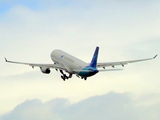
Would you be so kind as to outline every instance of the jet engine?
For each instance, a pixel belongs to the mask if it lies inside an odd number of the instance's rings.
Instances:
[[[47,74],[49,74],[51,72],[50,68],[42,67],[40,67],[42,73]]]

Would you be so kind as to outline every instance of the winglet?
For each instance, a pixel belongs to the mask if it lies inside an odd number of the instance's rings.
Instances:
[[[158,55],[158,54],[154,56],[153,59],[155,59]]]
[[[5,58],[7,57],[4,57],[6,62],[7,62],[9,61]]]

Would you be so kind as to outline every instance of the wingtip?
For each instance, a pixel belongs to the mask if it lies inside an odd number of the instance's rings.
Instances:
[[[6,57],[5,56],[4,58],[7,63],[8,61]]]
[[[158,54],[153,57],[155,59],[158,55]]]

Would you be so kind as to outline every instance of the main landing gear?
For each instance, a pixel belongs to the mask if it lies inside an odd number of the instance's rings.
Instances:
[[[64,81],[69,78],[64,74],[65,75],[61,75],[61,77]]]
[[[87,80],[87,77],[82,77],[81,75],[81,77],[78,75],[76,75],[77,77],[82,79]]]
[[[81,79],[87,80],[87,77],[81,77]]]
[[[68,77],[65,73],[64,75],[64,73],[61,69],[60,72],[62,74],[61,77],[63,80],[64,81],[67,79],[72,78],[72,74],[70,72]],[[81,75],[81,78],[78,74],[77,77],[82,79],[87,80],[87,77],[82,77]]]
[[[65,75],[61,69],[60,71],[62,75],[61,74],[61,78],[65,81],[67,79],[71,78],[72,77],[72,73],[71,75],[70,73],[68,77],[66,74]]]

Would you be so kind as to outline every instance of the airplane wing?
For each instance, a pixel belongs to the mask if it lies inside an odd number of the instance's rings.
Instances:
[[[124,65],[127,65],[128,63],[132,63],[144,61],[149,60],[155,59],[158,55],[156,55],[152,58],[143,59],[135,60],[126,61],[112,62],[107,62],[101,63],[97,63],[97,67],[101,68],[100,67],[106,68],[104,67],[109,67],[110,66],[114,68],[114,66],[122,65],[124,68]]]
[[[38,64],[30,63],[18,62],[14,61],[10,61],[5,58],[5,61],[9,63],[13,63],[18,64],[28,65],[32,67],[32,68],[37,67],[41,67],[39,68],[43,67],[48,68],[53,68],[57,69],[66,70],[66,68],[61,64]]]

